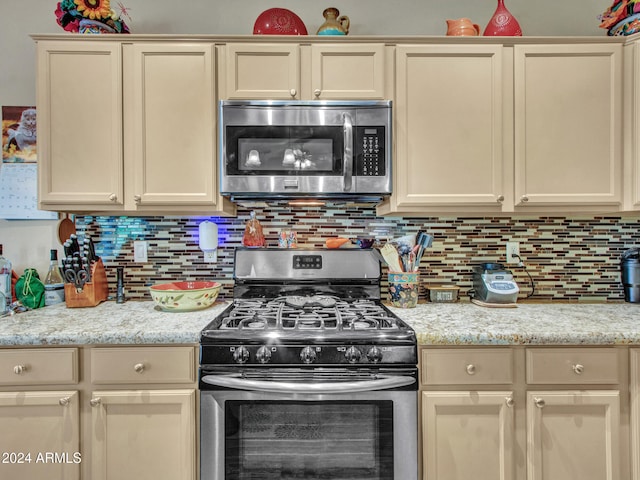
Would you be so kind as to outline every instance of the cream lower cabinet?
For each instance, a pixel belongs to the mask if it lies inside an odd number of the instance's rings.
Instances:
[[[631,409],[630,418],[631,444],[630,448],[631,456],[631,462],[632,480],[640,480],[640,348],[632,348],[630,351],[630,369]]]
[[[83,459],[80,444],[80,395],[78,389],[78,353],[76,349],[0,349],[0,479],[54,480],[76,480],[80,478],[80,470]]]
[[[617,480],[630,479],[627,430],[628,392],[625,388],[628,349],[613,347],[589,348],[577,347],[533,348],[515,347],[493,348],[471,347],[449,348],[422,347],[421,352],[421,432],[423,459],[422,464],[423,480],[503,479],[536,480]],[[631,450],[636,467],[638,454],[636,445]]]
[[[176,480],[197,480],[196,395],[196,352],[195,347],[183,346],[146,346],[142,347],[98,347],[91,349],[91,391],[88,399],[91,427],[88,432],[91,448],[90,480],[154,480],[161,478]]]
[[[194,389],[172,389],[168,390],[125,390],[93,391],[90,402],[92,407],[92,449],[91,480],[155,480],[161,478],[181,480],[196,480],[196,394]]]
[[[38,72],[37,86],[39,175],[39,206],[48,210],[129,213],[166,212],[235,214],[234,208],[218,195],[217,156],[215,46],[210,42],[190,43],[97,42],[71,39],[53,41],[40,39],[37,46]]]
[[[229,43],[220,48],[226,60],[221,62],[224,67],[223,77],[226,84],[220,97],[228,99],[307,100],[318,100],[389,99],[391,94],[386,79],[386,46],[382,43],[350,43],[344,44],[329,44],[321,43],[309,45],[301,45],[297,43]]]

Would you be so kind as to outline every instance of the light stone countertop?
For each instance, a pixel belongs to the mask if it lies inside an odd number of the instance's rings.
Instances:
[[[91,308],[68,308],[63,304],[43,308],[7,317],[0,318],[0,346],[29,345],[88,345],[111,344],[127,345],[134,344],[198,344],[200,339],[200,331],[220,313],[228,304],[220,301],[207,309],[191,312],[167,312],[155,309],[155,304],[151,301],[128,301],[123,304],[108,301]]]
[[[416,330],[418,343],[422,345],[617,345],[640,344],[640,304],[619,303],[615,304],[547,303],[520,303],[514,308],[488,308],[469,303],[425,303],[409,309],[389,308]]]
[[[468,303],[440,304],[425,303],[409,309],[388,308],[416,329],[419,344],[426,345],[613,345],[640,344],[640,304],[521,303],[515,308],[485,308]],[[152,301],[129,301],[122,305],[109,301],[92,308],[68,308],[63,304],[36,310],[0,319],[0,346],[59,345],[91,345],[110,344],[129,345],[152,344],[198,344],[202,329],[227,307],[228,303],[221,302],[201,311],[176,313],[156,310]]]

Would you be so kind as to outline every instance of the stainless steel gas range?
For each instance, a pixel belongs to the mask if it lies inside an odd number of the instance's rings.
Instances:
[[[417,350],[415,332],[381,303],[380,292],[381,268],[372,250],[237,249],[235,258],[233,303],[202,331],[200,377],[201,405],[201,480],[297,479],[362,480],[417,480]]]

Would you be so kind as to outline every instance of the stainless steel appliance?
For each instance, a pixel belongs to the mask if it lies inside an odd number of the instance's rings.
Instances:
[[[621,282],[623,286],[624,298],[626,302],[635,303],[640,303],[640,248],[631,248],[624,253],[621,258]]]
[[[220,101],[220,123],[221,193],[235,198],[317,198],[379,199],[391,193],[391,101]]]
[[[513,278],[511,271],[507,270],[502,264],[496,263],[483,263],[474,267],[473,275],[474,298],[489,304],[498,304],[515,303],[519,292],[519,288]]]
[[[380,264],[371,250],[237,249],[235,259],[234,302],[204,329],[201,336],[200,398],[201,412],[201,480],[290,479],[417,480],[417,350],[415,332],[380,302]]]

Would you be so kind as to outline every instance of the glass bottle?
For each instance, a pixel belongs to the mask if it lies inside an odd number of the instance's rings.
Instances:
[[[3,247],[0,243],[0,315],[10,311],[12,300],[12,292],[11,294],[12,286],[11,282],[12,272],[12,265],[10,261],[3,256]]]
[[[58,262],[57,253],[57,249],[50,249],[50,266],[44,281],[45,295],[45,306],[54,305],[65,301],[64,281],[60,272],[60,268]]]

